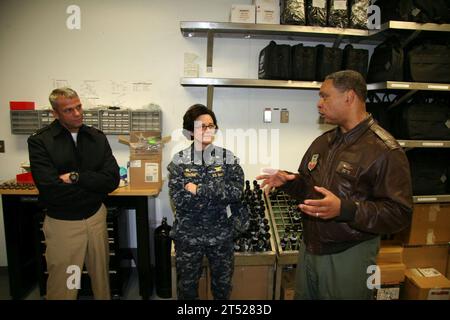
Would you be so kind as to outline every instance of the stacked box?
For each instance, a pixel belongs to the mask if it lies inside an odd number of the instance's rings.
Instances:
[[[130,187],[136,189],[140,189],[155,188],[160,189],[162,185],[161,160],[162,162],[162,147],[163,145],[159,131],[132,131],[130,134],[130,158],[129,179]]]

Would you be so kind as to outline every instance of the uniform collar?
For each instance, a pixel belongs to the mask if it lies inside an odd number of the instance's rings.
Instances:
[[[69,130],[68,130],[60,124],[59,120],[55,119],[50,125],[50,129],[53,137],[55,137],[64,132],[69,132]],[[92,135],[90,128],[83,124],[80,128],[78,132],[78,133],[83,132],[87,133],[90,135]]]
[[[328,141],[330,145],[340,142],[347,144],[353,143],[361,137],[374,123],[372,115],[368,113],[368,116],[356,126],[349,131],[344,133],[341,131],[340,127],[336,127],[335,129],[329,137]]]
[[[199,164],[210,164],[210,163],[215,161],[216,152],[216,148],[212,143],[208,145],[205,149],[199,151],[195,150],[194,143],[195,142],[193,142],[190,147],[191,159],[194,163]],[[202,160],[200,161],[194,161],[196,160]]]

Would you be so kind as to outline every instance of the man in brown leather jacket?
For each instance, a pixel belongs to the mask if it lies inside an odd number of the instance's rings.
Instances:
[[[381,234],[397,233],[409,225],[412,213],[412,191],[409,164],[404,152],[394,138],[374,121],[371,115],[366,112],[365,103],[367,92],[365,80],[360,74],[354,71],[345,70],[329,75],[322,84],[319,95],[318,111],[327,123],[338,125],[335,129],[326,132],[315,140],[304,156],[296,175],[282,170],[272,174],[261,175],[256,179],[264,179],[261,187],[268,186],[267,190],[277,187],[301,201],[300,208],[303,213],[303,243],[300,247],[296,278],[296,299],[371,299],[373,284],[370,280],[374,269],[379,248]]]

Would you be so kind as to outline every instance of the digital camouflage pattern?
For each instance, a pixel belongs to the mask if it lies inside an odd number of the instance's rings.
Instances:
[[[169,176],[169,192],[176,210],[175,220],[171,234],[175,242],[177,275],[178,279],[178,299],[198,299],[198,281],[201,275],[203,255],[208,258],[211,272],[212,291],[215,299],[228,299],[231,292],[231,282],[233,271],[233,231],[236,219],[230,218],[227,209],[228,204],[238,216],[245,216],[246,209],[240,209],[244,180],[244,174],[237,158],[228,150],[212,145],[208,146],[203,152],[194,151],[194,144],[176,154],[168,166]],[[197,185],[197,195],[193,195],[183,187],[190,182]]]

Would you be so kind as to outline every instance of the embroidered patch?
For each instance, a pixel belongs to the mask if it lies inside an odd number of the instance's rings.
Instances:
[[[319,157],[319,154],[314,154],[311,159],[309,163],[308,164],[308,170],[311,171],[315,169],[317,165]]]

